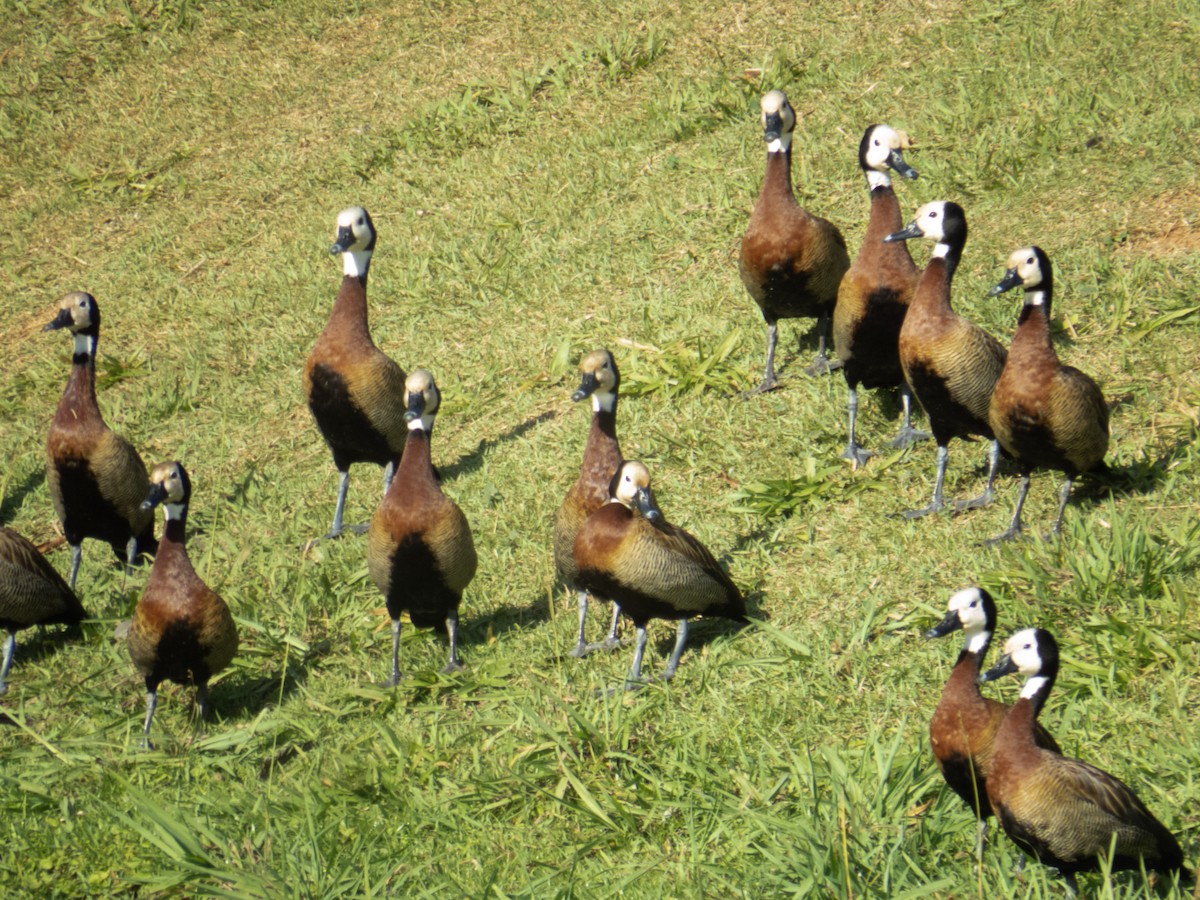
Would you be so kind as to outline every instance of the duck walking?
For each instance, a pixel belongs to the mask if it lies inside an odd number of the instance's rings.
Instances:
[[[1144,868],[1164,873],[1182,872],[1183,856],[1178,841],[1125,783],[1099,768],[1038,745],[1036,738],[1037,719],[1056,680],[1059,666],[1059,648],[1052,634],[1042,628],[1029,628],[1014,634],[1006,643],[1003,658],[980,678],[987,682],[1018,671],[1026,680],[1020,696],[1000,725],[987,783],[988,798],[1006,833],[1025,853],[1058,870],[1073,891],[1077,891],[1075,873],[1100,869],[1103,859],[1115,870]]]
[[[51,498],[73,556],[68,581],[74,591],[85,537],[109,542],[117,556],[129,565],[136,565],[140,552],[154,552],[153,513],[141,507],[150,485],[145,464],[131,444],[108,427],[98,408],[95,379],[95,365],[100,326],[100,309],[93,295],[85,292],[71,292],[61,299],[57,316],[43,327],[44,332],[66,328],[75,336],[71,374],[52,421],[46,443],[48,461],[47,476]]]
[[[618,646],[617,629],[620,607],[614,603],[610,628],[604,640],[594,645],[588,645],[584,637],[589,592],[576,587],[577,573],[574,557],[574,545],[577,534],[588,517],[606,503],[609,497],[608,488],[622,460],[616,429],[616,416],[620,379],[615,361],[608,349],[598,349],[587,354],[580,363],[582,378],[579,388],[572,394],[572,401],[579,402],[591,396],[593,413],[579,475],[556,512],[553,531],[553,550],[557,574],[568,587],[576,590],[579,616],[577,640],[569,655],[579,658],[596,649],[613,649]]]
[[[992,544],[1010,539],[1022,533],[1021,515],[1034,468],[1051,468],[1065,473],[1053,534],[1059,534],[1073,480],[1081,473],[1101,466],[1109,444],[1109,413],[1101,390],[1094,380],[1076,368],[1060,364],[1050,336],[1050,315],[1053,296],[1053,277],[1050,259],[1040,247],[1030,246],[1012,252],[1004,278],[990,291],[995,296],[1019,286],[1024,287],[1024,302],[1005,366],[990,399],[989,421],[1002,448],[1017,461],[1021,471],[1021,484],[1009,529],[986,543]]]
[[[192,488],[189,475],[181,463],[175,460],[155,466],[150,476],[151,488],[143,504],[148,511],[161,504],[164,508],[165,528],[145,589],[135,609],[127,639],[130,655],[147,688],[147,706],[142,745],[149,749],[151,725],[157,704],[157,688],[164,679],[183,685],[195,685],[199,719],[202,723],[207,716],[209,680],[228,666],[237,652],[239,640],[236,625],[224,600],[207,586],[194,569],[186,548],[186,522]]]
[[[384,467],[384,493],[390,484],[407,436],[403,402],[405,378],[404,370],[375,346],[368,326],[366,289],[369,268],[377,236],[370,215],[361,207],[351,207],[338,214],[336,238],[329,252],[343,257],[344,276],[329,319],[305,363],[304,382],[308,405],[320,432],[331,451],[340,478],[333,522],[326,539],[341,535],[351,464],[373,463]],[[366,530],[366,525],[349,528],[357,534]]]
[[[867,127],[859,147],[859,163],[870,190],[870,208],[867,229],[861,249],[841,281],[833,314],[833,341],[849,391],[848,407],[849,437],[843,457],[859,467],[873,454],[858,445],[856,438],[859,384],[871,389],[899,387],[903,409],[903,425],[891,445],[898,449],[931,436],[911,426],[912,394],[905,381],[899,355],[899,334],[920,274],[904,241],[885,243],[883,238],[904,228],[889,169],[910,181],[919,175],[904,159],[903,150],[912,146],[908,135],[882,123]]]
[[[651,492],[649,471],[640,461],[624,461],[610,484],[610,501],[589,517],[577,535],[574,551],[578,584],[597,597],[616,602],[635,625],[638,637],[627,687],[641,684],[641,668],[647,637],[647,624],[652,617],[678,620],[676,645],[661,679],[670,680],[675,674],[686,643],[689,618],[700,615],[721,616],[745,623],[746,608],[741,592],[703,544],[691,534],[665,520]]]
[[[950,304],[952,279],[967,240],[967,225],[964,210],[956,202],[936,201],[921,206],[909,227],[883,238],[887,242],[924,238],[936,241],[933,254],[921,276],[899,334],[899,354],[906,381],[927,414],[938,449],[934,494],[929,506],[903,513],[906,518],[919,518],[942,509],[949,440],[954,438],[971,439],[979,435],[990,441],[988,482],[982,495],[956,504],[957,511],[985,506],[995,497],[993,488],[1001,452],[987,417],[992,391],[1004,367],[1006,351],[994,337],[953,311]]]
[[[796,114],[782,91],[773,90],[761,99],[761,119],[768,148],[766,171],[759,196],[741,246],[739,272],[747,291],[759,306],[767,326],[767,356],[763,382],[748,395],[771,390],[777,386],[774,364],[779,318],[817,317],[818,354],[807,372],[812,375],[827,374],[839,364],[830,364],[826,354],[826,340],[840,282],[850,263],[844,237],[832,223],[805,210],[797,203],[791,183],[791,150]]]
[[[404,396],[409,433],[396,475],[370,523],[368,542],[368,569],[372,579],[383,594],[392,624],[393,644],[391,674],[386,685],[397,686],[400,677],[398,659],[402,612],[408,611],[412,625],[422,628],[445,628],[449,643],[449,662],[442,671],[447,674],[462,669],[457,653],[458,613],[462,593],[475,575],[477,558],[470,527],[460,508],[442,492],[431,461],[430,442],[434,421],[440,405],[441,394],[430,372],[420,368],[407,377]]]

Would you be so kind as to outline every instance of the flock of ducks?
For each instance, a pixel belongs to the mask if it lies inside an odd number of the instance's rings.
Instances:
[[[847,459],[857,468],[874,455],[856,442],[858,387],[899,389],[905,419],[891,446],[904,447],[930,436],[911,426],[912,398],[925,410],[938,450],[932,502],[904,515],[916,519],[944,508],[943,490],[950,439],[984,438],[990,442],[988,482],[982,496],[954,504],[960,510],[990,503],[1001,453],[1015,460],[1022,478],[1011,525],[995,542],[1022,532],[1021,513],[1034,468],[1064,472],[1057,533],[1075,476],[1101,465],[1108,443],[1108,409],[1094,380],[1058,360],[1048,330],[1053,281],[1049,256],[1036,246],[1017,249],[993,295],[1022,286],[1024,301],[1011,349],[950,309],[951,284],[967,238],[966,213],[953,201],[928,202],[905,228],[889,173],[918,178],[904,158],[909,136],[881,123],[865,130],[858,156],[871,195],[865,242],[852,265],[839,229],[796,203],[789,172],[796,114],[780,90],[762,97],[762,123],[768,148],[765,178],[741,247],[740,276],[768,326],[764,378],[749,396],[776,388],[775,358],[779,319],[811,316],[818,321],[818,351],[810,375],[842,369],[849,390]],[[75,338],[71,374],[46,439],[51,498],[72,556],[65,581],[29,541],[10,529],[0,529],[0,625],[9,631],[0,678],[4,693],[18,630],[37,624],[77,624],[87,615],[74,591],[85,537],[105,541],[130,566],[145,552],[155,557],[128,631],[128,650],[148,692],[142,743],[148,747],[159,683],[195,684],[201,720],[207,709],[207,685],[235,656],[239,637],[228,607],[197,575],[187,555],[185,527],[192,482],[177,460],[147,469],[134,447],[106,426],[96,400],[95,365],[101,313],[94,297],[69,293],[45,330],[68,329]],[[450,647],[446,673],[458,670],[458,609],[478,563],[470,526],[461,509],[443,492],[429,449],[441,395],[432,374],[423,368],[408,374],[373,344],[367,320],[367,281],[377,233],[366,209],[341,211],[331,252],[343,258],[344,278],[326,325],[307,359],[303,378],[308,405],[340,476],[329,538],[367,531],[367,570],[385,600],[394,635],[388,685],[397,685],[402,614],[416,627],[444,630]],[[1066,756],[1036,720],[1058,672],[1057,644],[1045,630],[1025,630],[1012,637],[1000,664],[984,673],[981,665],[996,625],[996,605],[986,591],[971,587],[952,596],[946,618],[928,637],[963,631],[967,639],[929,727],[934,756],[948,784],[979,817],[979,847],[991,815],[1023,850],[1072,878],[1110,855],[1113,868],[1182,869],[1181,847],[1126,786],[1103,771]],[[558,577],[578,597],[579,625],[571,657],[618,646],[618,616],[631,618],[638,636],[626,688],[639,687],[649,619],[676,619],[677,641],[661,679],[676,674],[693,616],[721,616],[743,624],[748,609],[739,589],[700,540],[666,520],[654,497],[645,465],[622,457],[615,426],[621,376],[611,352],[600,348],[584,356],[574,401],[591,400],[593,413],[579,474],[553,518],[553,556]],[[343,519],[351,465],[368,462],[384,467],[383,497],[369,525],[347,526]],[[977,684],[1019,670],[1029,681],[1012,708],[983,697]],[[589,595],[614,604],[608,632],[598,644],[584,640]],[[936,242],[929,264],[918,270],[906,245],[913,238]],[[154,506],[166,513],[162,537],[154,539]],[[825,353],[831,336],[836,360]]]

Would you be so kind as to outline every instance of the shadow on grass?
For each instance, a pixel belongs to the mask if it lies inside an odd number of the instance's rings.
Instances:
[[[559,413],[559,409],[551,409],[522,421],[497,437],[482,439],[474,449],[465,454],[453,463],[438,469],[439,480],[447,480],[471,473],[478,469],[485,454],[493,448],[521,436],[537,425],[555,418]]]
[[[26,475],[23,482],[12,490],[6,493],[0,505],[0,525],[9,522],[23,505],[25,498],[37,490],[45,480],[45,471],[42,467]]]

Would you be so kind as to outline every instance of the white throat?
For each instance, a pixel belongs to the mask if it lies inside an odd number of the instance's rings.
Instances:
[[[85,334],[74,334],[74,355],[85,354],[89,356],[95,356],[96,346],[96,339],[93,335]]]
[[[594,412],[612,412],[615,407],[616,398],[614,394],[606,391],[597,391],[592,394],[592,404]]]
[[[419,417],[415,418],[407,423],[408,431],[421,431],[430,432],[434,417],[431,415],[423,414]]]
[[[879,187],[886,187],[892,184],[890,175],[885,171],[879,171],[872,169],[867,169],[866,174],[868,185],[871,189]]]
[[[969,652],[978,654],[983,652],[986,649],[991,638],[991,633],[986,630],[984,630],[968,637],[966,644],[966,648]]]
[[[1034,306],[1044,306],[1046,298],[1046,291],[1039,289],[1026,292],[1026,304]]]
[[[935,246],[932,253],[932,257],[937,258],[945,258],[949,255],[951,248],[949,244],[942,242],[938,242]]]
[[[344,274],[348,276],[358,277],[366,274],[368,269],[371,257],[371,251],[355,250],[343,252],[344,270]]]
[[[1048,680],[1045,676],[1032,676],[1027,681],[1023,687],[1020,696],[1026,699],[1033,699],[1040,690],[1044,687]]]
[[[769,141],[767,146],[770,153],[776,153],[785,151],[789,149],[792,138],[792,133],[786,133],[777,138]]]
[[[164,503],[163,506],[165,513],[165,518],[169,521],[182,519],[187,508],[186,504]]]

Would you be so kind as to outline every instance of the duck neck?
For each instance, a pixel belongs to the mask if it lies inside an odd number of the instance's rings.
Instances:
[[[165,517],[164,527],[155,559],[165,559],[175,556],[187,558],[185,539],[187,512],[188,508],[186,504],[164,503]]]
[[[64,394],[64,399],[70,398],[72,405],[86,404],[96,406],[95,368],[96,348],[98,335],[89,333],[74,334],[73,365],[66,390]]]
[[[911,259],[911,255],[906,241],[884,243],[884,239],[887,235],[901,230],[904,226],[898,200],[890,183],[872,187],[870,194],[870,207],[867,231],[862,246],[871,248],[872,253],[891,252]]]
[[[1044,355],[1048,352],[1054,355],[1048,312],[1048,304],[1040,301],[1031,303],[1028,294],[1018,318],[1018,325],[1011,345],[1010,356],[1019,360],[1026,354]]]
[[[330,316],[329,325],[337,327],[343,334],[360,336],[370,340],[367,311],[367,273],[365,268],[360,275],[345,274]]]
[[[791,148],[789,143],[785,148],[768,152],[767,157],[766,171],[760,195],[762,199],[783,202],[795,203],[791,177]]]
[[[431,430],[423,427],[410,427],[404,447],[396,478],[392,481],[394,485],[402,482],[406,484],[411,483],[410,479],[426,480],[436,483],[436,479],[431,459]]]

